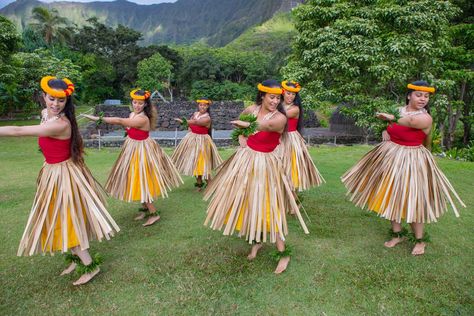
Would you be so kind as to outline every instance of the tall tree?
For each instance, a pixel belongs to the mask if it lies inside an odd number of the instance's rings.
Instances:
[[[173,100],[173,96],[171,84],[172,66],[170,62],[158,53],[157,53],[152,56],[139,62],[137,67],[138,71],[138,78],[137,83],[141,88],[153,91],[159,91],[165,88],[167,89],[170,96],[171,101]]]
[[[440,56],[447,43],[447,32],[450,21],[459,10],[449,1],[436,0],[404,1],[388,0],[384,1],[372,0],[357,1],[335,0],[310,0],[293,10],[298,34],[295,42],[293,55],[291,61],[282,71],[286,78],[295,79],[304,84],[308,93],[316,105],[327,102],[352,104],[353,114],[359,119],[358,123],[368,128],[376,121],[370,119],[377,110],[391,103],[401,103],[404,99],[403,91],[407,82],[425,77],[438,70]]]
[[[42,35],[47,45],[52,45],[54,41],[61,43],[63,43],[70,39],[72,35],[72,30],[70,26],[70,22],[65,18],[59,15],[58,11],[55,9],[48,10],[47,8],[43,7],[35,7],[32,11],[32,19],[36,21],[30,24],[30,26]]]

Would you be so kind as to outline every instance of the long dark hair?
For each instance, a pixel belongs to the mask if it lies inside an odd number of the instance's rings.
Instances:
[[[293,104],[297,106],[299,109],[299,114],[297,127],[297,131],[300,133],[302,132],[303,126],[304,113],[303,109],[302,102],[299,92],[296,92],[295,94],[295,98],[293,102]],[[293,83],[288,81],[286,84],[288,86],[296,88],[297,86]]]
[[[145,105],[143,111],[148,118],[149,118],[150,124],[150,130],[155,130],[156,128],[157,122],[157,118],[158,114],[157,113],[157,109],[151,103],[150,97],[144,99]],[[134,94],[138,96],[144,96],[146,92],[145,90],[139,90],[134,93]]]
[[[263,86],[271,88],[281,88],[280,82],[277,81],[272,79],[268,79],[262,82]],[[263,98],[267,93],[258,90],[256,97],[256,101],[255,101],[258,106],[262,105],[263,99],[262,101]],[[280,102],[277,107],[278,111],[286,116],[286,112],[283,105],[281,99]]]
[[[75,107],[72,100],[72,96],[68,96],[66,102],[63,112],[68,119],[70,123],[71,127],[71,143],[70,145],[71,157],[74,163],[83,165],[84,161],[83,157],[84,151],[84,147],[83,142],[78,126],[75,114]],[[68,87],[64,81],[60,79],[52,79],[48,81],[48,86],[54,89],[59,90],[66,90]]]

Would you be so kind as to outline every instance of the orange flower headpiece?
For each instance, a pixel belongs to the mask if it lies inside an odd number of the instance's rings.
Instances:
[[[408,84],[407,87],[409,89],[416,91],[421,91],[425,92],[434,93],[436,89],[433,87],[424,86],[420,86],[412,84]]]
[[[53,76],[46,76],[41,79],[40,85],[43,91],[48,94],[56,98],[65,98],[69,96],[73,93],[75,89],[73,83],[68,79],[67,78],[59,79]],[[62,80],[65,84],[66,82],[67,88],[64,90],[60,90],[50,87],[49,84],[50,81],[55,79]]]
[[[283,81],[281,84],[283,88],[283,90],[295,93],[298,93],[301,89],[301,87],[299,83],[294,81]],[[290,84],[294,85],[294,87],[292,86],[287,85]]]
[[[269,87],[265,86],[260,83],[257,86],[258,90],[262,92],[274,94],[282,94],[282,88],[278,87]]]
[[[212,101],[208,99],[199,99],[195,101],[198,103],[204,103],[210,106],[212,103]]]
[[[144,91],[140,89],[135,89],[130,92],[130,94],[131,98],[137,100],[145,100],[149,98],[150,98],[151,94],[150,91],[145,91],[144,95],[137,95],[136,93],[139,91]]]

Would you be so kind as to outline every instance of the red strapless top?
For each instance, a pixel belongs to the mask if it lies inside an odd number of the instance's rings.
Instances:
[[[127,134],[131,139],[138,140],[144,140],[148,138],[149,136],[149,131],[145,131],[130,127],[131,128],[127,128]]]
[[[260,131],[248,137],[247,142],[248,147],[256,151],[268,153],[273,151],[280,143],[280,133],[276,132]]]
[[[422,130],[404,126],[394,123],[387,126],[387,131],[390,136],[390,140],[395,143],[406,146],[417,146],[421,145],[426,137],[426,134]]]
[[[198,125],[190,124],[189,125],[190,130],[191,128],[192,133],[197,134],[208,134],[209,129],[207,127]]]
[[[292,132],[297,130],[298,120],[300,119],[296,118],[288,118],[288,132]]]
[[[38,137],[38,143],[41,149],[47,163],[52,164],[59,163],[69,159],[71,156],[70,143],[71,145],[71,139],[59,139],[48,137]]]

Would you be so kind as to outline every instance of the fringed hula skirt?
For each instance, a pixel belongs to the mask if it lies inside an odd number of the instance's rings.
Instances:
[[[212,170],[222,163],[222,159],[219,155],[217,148],[211,138],[208,134],[198,134],[189,132],[181,141],[176,148],[171,158],[180,173],[189,176],[203,176],[204,179],[209,179],[211,175]]]
[[[296,214],[305,233],[309,233],[293,196],[290,185],[282,167],[281,161],[274,152],[268,153],[258,152],[247,147],[241,148],[220,167],[217,175],[206,189],[204,199],[210,199],[205,224],[216,230],[224,229],[223,235],[230,235],[237,231],[239,237],[244,236],[249,243],[256,242],[266,242],[269,233],[271,243],[276,243],[277,234],[283,241],[288,233],[286,217],[286,208],[290,209]]]
[[[298,191],[303,191],[321,185],[325,180],[321,175],[313,162],[306,146],[306,144],[302,136],[297,131],[285,133],[282,137],[282,141],[280,147],[283,163],[286,169],[286,174],[291,175],[291,179],[294,189]]]
[[[408,146],[400,145],[390,141],[385,141],[378,145],[364,156],[360,161],[342,176],[342,181],[348,190],[347,195],[351,195],[350,199],[357,206],[368,209],[377,213],[383,218],[400,223],[404,220],[408,223],[426,223],[435,222],[447,209],[448,202],[453,209],[457,218],[459,215],[453,199],[454,196],[461,205],[465,206],[446,177],[438,167],[430,151],[423,146]]]
[[[100,241],[108,239],[120,230],[115,222],[105,208],[105,195],[102,189],[92,176],[87,167],[76,165],[70,159],[59,163],[51,164],[45,163],[39,174],[37,182],[37,189],[34,201],[29,217],[18,251],[18,256],[58,251],[66,252],[71,248],[78,246],[83,250],[88,249],[90,240],[96,239]]]
[[[143,140],[137,140],[127,137],[123,145],[122,150],[118,158],[113,167],[106,184],[106,190],[115,198],[129,202],[138,201],[144,203],[152,203],[160,194],[163,198],[168,196],[168,191],[172,188],[177,187],[183,182],[174,165],[171,160],[154,140],[150,138]]]

